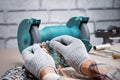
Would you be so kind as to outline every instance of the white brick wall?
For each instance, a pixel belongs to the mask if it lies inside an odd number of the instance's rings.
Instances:
[[[77,7],[80,8],[112,8],[112,6],[113,0],[77,0]]]
[[[0,48],[5,48],[5,40],[2,38],[0,38]]]
[[[101,22],[97,22],[96,25],[96,29],[107,29],[108,26],[113,25],[120,26],[120,21],[103,21]]]
[[[3,25],[1,26],[0,24],[0,37],[4,38],[17,37],[17,32],[18,26],[16,25],[17,26],[13,25]]]
[[[0,0],[0,10],[23,10],[36,9],[40,9],[40,4],[39,0],[33,0],[35,1],[31,0]]]
[[[8,39],[6,43],[6,48],[18,48],[17,41],[17,39],[15,38],[10,38],[12,39]]]
[[[83,11],[75,10],[71,10],[73,11],[51,11],[50,21],[53,22],[67,22],[71,17],[76,16],[81,16],[79,15],[84,16],[85,16],[85,12]]]
[[[119,9],[115,10],[112,9],[112,10],[107,9],[109,10],[106,9],[104,10],[88,10],[87,12],[87,16],[90,17],[90,21],[94,21],[105,20],[115,20],[120,19],[120,9],[118,10]]]
[[[3,12],[0,12],[0,23],[3,23],[4,19],[4,15]]]
[[[120,0],[0,0],[0,48],[13,48],[17,47],[17,32],[18,26],[21,21],[26,18],[32,18],[41,19],[42,21],[41,25],[40,26],[41,28],[48,25],[60,25],[64,24],[73,16],[86,16],[90,17],[90,20],[87,25],[88,25],[90,31],[91,37],[90,41],[91,41],[92,44],[101,44],[102,42],[102,38],[96,38],[94,34],[94,31],[97,29],[106,29],[109,25],[113,25],[120,26]]]
[[[120,8],[120,0],[114,0],[114,8]]]
[[[44,22],[48,22],[48,16],[47,11],[26,11],[28,12],[24,11],[19,11],[21,12],[8,12],[7,17],[8,15],[7,19],[7,23],[20,23],[21,21],[22,20],[28,18],[28,19],[32,18],[41,19],[43,23]]]
[[[44,9],[49,9],[47,10],[52,9],[71,9],[76,7],[75,2],[77,1],[75,0],[42,0],[41,4],[41,8]]]

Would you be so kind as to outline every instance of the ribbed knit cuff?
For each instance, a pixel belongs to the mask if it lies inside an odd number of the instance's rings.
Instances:
[[[42,79],[43,80],[62,80],[62,78],[57,74],[53,73],[49,73],[45,75]]]

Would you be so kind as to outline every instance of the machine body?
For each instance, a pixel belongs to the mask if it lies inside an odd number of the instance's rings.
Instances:
[[[41,43],[47,41],[49,41],[54,38],[58,36],[65,35],[69,35],[77,38],[81,40],[82,40],[86,47],[87,51],[89,51],[90,50],[92,46],[89,41],[90,37],[89,31],[87,25],[87,23],[89,19],[88,17],[84,17],[80,16],[78,17],[73,17],[65,24],[67,25],[63,25],[49,26],[45,26],[44,28],[40,29],[39,30],[39,26],[41,22],[41,20],[31,19],[25,19],[21,22],[19,26],[17,35],[18,45],[20,52],[22,52],[22,50],[31,45],[35,43]],[[65,66],[67,66],[67,63],[59,57],[58,58],[58,53],[57,53],[53,50],[51,50],[51,53],[56,62]]]

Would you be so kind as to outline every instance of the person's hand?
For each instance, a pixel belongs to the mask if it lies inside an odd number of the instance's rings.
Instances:
[[[46,70],[49,71],[47,70],[51,68],[50,67],[55,69],[55,63],[51,56],[45,52],[42,48],[41,49],[39,44],[34,44],[34,45],[27,48],[22,51],[22,55],[25,62],[25,66],[28,71],[32,73],[32,74],[38,78],[41,78],[39,77],[43,69],[45,72]],[[45,68],[48,67],[50,68]]]
[[[89,57],[86,49],[82,41],[78,39],[71,36],[63,35],[64,36],[60,36],[53,39],[49,42],[49,46],[59,53],[62,54],[68,64],[72,66],[76,71],[80,72],[80,67],[83,62],[90,59],[89,58]]]

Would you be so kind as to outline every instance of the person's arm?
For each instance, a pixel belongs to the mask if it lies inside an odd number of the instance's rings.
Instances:
[[[107,76],[105,71],[107,70],[105,70],[99,71],[100,68],[97,66],[99,66],[96,62],[92,60],[87,60],[89,61],[86,61],[83,63],[82,64],[80,67],[80,69],[81,73],[89,77],[90,79],[94,80],[98,79],[97,80],[99,79],[100,80],[107,80],[108,77]]]
[[[87,60],[89,61],[85,61],[80,67],[80,71],[85,75],[89,77],[90,79],[95,80],[119,80],[120,78],[120,69],[117,68],[110,65],[106,64],[102,62],[92,61],[94,60]]]
[[[63,80],[62,77],[57,74],[54,68],[48,67],[44,68],[41,72],[39,76],[41,78],[39,79],[46,80]]]
[[[41,79],[47,74],[52,73],[56,74],[56,73],[55,69],[50,67],[47,67],[43,69],[39,75],[40,79]]]
[[[55,67],[55,63],[52,57],[48,54],[41,48],[40,49],[40,45],[38,44],[34,44],[34,45],[27,48],[22,51],[23,60],[25,61],[25,65],[26,69],[30,72],[35,76],[40,79],[42,78],[49,73],[55,73],[56,69]]]
[[[81,73],[89,77],[90,79],[95,80],[119,80],[120,78],[120,69],[116,68],[113,67],[107,64],[103,64],[105,63],[95,61],[90,58],[85,47],[85,46],[82,41],[78,39],[71,36],[65,35],[57,37],[50,41],[49,46],[58,52],[62,55],[63,55],[63,56],[68,64],[74,68],[74,69],[80,73]]]

